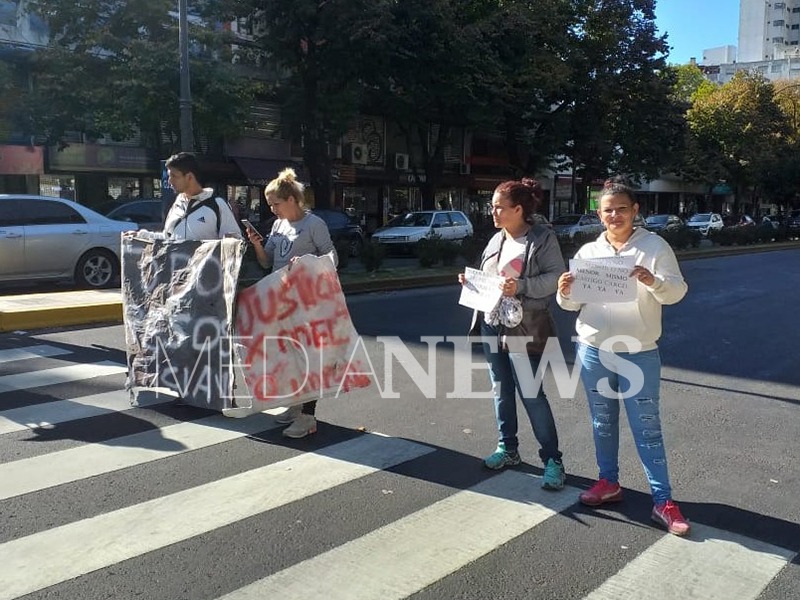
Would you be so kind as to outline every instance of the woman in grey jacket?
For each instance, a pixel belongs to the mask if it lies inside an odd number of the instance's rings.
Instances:
[[[521,384],[520,370],[533,369],[522,381],[531,382],[539,366],[544,339],[530,343],[535,333],[546,336],[555,334],[547,306],[557,290],[557,281],[565,266],[558,242],[553,232],[545,226],[533,224],[534,215],[541,202],[542,192],[537,182],[530,179],[507,181],[497,187],[492,198],[492,214],[495,227],[501,229],[489,242],[482,255],[481,271],[503,277],[501,304],[490,314],[475,312],[470,334],[480,334],[492,384],[499,438],[496,450],[483,461],[487,468],[498,469],[519,464],[521,460],[518,450],[516,396],[518,391],[531,422],[535,436],[540,445],[539,455],[545,466],[542,488],[558,490],[564,487],[565,473],[558,445],[558,436],[551,409],[541,384],[535,390]],[[464,274],[459,274],[459,282],[464,283]],[[548,331],[542,332],[542,323]]]

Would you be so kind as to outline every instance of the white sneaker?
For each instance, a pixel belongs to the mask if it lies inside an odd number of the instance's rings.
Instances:
[[[292,423],[290,426],[283,430],[282,435],[286,437],[295,438],[301,438],[317,432],[317,421],[313,415],[304,414],[300,414]]]
[[[291,424],[300,416],[302,408],[301,405],[295,405],[290,407],[284,412],[278,415],[275,419],[277,423],[282,424]]]

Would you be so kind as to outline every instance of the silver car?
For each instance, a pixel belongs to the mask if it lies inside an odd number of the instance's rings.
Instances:
[[[383,228],[375,232],[372,237],[373,241],[383,244],[392,245],[411,245],[429,237],[437,236],[445,240],[458,241],[473,235],[473,225],[462,211],[419,211],[409,213],[395,218]]]
[[[136,230],[136,225],[109,219],[82,205],[60,198],[29,195],[4,195],[0,196],[0,283],[15,281],[74,280],[78,286],[88,288],[103,288],[114,284],[119,277],[121,237],[122,232]]]

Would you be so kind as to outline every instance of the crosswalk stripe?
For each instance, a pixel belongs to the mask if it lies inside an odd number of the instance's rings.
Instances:
[[[0,500],[5,499],[164,458],[233,440],[248,435],[280,427],[270,415],[258,414],[243,420],[232,420],[220,415],[146,431],[109,440],[0,464]]]
[[[78,364],[10,375],[0,376],[0,393],[44,386],[62,384],[85,379],[117,374],[127,372],[127,367],[118,363],[107,361],[102,361],[97,363]]]
[[[259,600],[273,598],[305,600],[309,598],[328,598],[334,600],[385,600],[406,598],[531,529],[575,502],[578,491],[570,488],[558,494],[541,490],[539,483],[532,475],[509,471],[462,491],[359,538],[225,595],[223,600]]]
[[[754,600],[778,573],[793,558],[794,553],[782,548],[729,532],[693,523],[691,537],[683,538],[667,535],[651,546],[593,592],[585,600],[614,600],[634,597],[638,600],[682,600],[686,598],[702,598],[706,600]]]
[[[0,364],[16,361],[37,358],[53,357],[72,353],[68,350],[48,345],[36,345],[23,348],[17,348],[0,350]]]
[[[433,448],[405,440],[372,434],[366,435],[319,450],[139,504],[0,544],[0,600],[9,600],[155,550],[183,541],[432,452]]]
[[[50,426],[77,420],[131,409],[130,394],[124,391],[113,391],[93,395],[0,411],[0,435],[39,427],[46,428]],[[165,395],[156,396],[152,395],[143,400],[141,394],[136,406],[143,407],[151,406],[172,401],[174,397]]]

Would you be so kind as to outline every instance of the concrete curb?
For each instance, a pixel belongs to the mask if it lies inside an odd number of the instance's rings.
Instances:
[[[81,291],[9,296],[0,299],[0,332],[20,330],[104,323],[116,323],[122,321],[122,302],[119,290],[98,290],[89,292]]]
[[[72,291],[47,294],[34,294],[0,297],[0,332],[81,325],[92,325],[122,322],[122,302],[119,290]],[[457,284],[455,274],[421,275],[413,278],[368,280],[342,283],[344,294],[355,294]],[[716,247],[709,249],[690,249],[677,251],[676,255],[679,261],[787,250],[800,250],[800,242],[782,242],[767,245]]]

